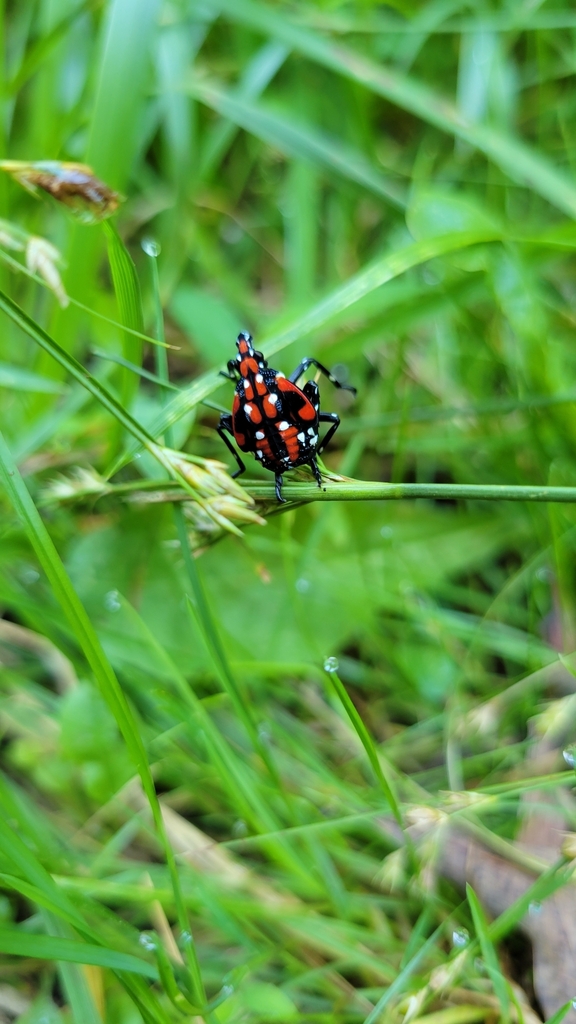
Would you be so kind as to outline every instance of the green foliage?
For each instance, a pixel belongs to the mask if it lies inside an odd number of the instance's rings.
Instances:
[[[29,998],[26,1024],[172,1024],[200,1017],[208,1023],[399,1024],[409,1015],[447,1024],[483,1019],[495,994],[505,1020],[515,1000],[498,947],[529,909],[570,882],[571,864],[546,865],[514,847],[527,793],[572,785],[573,774],[528,761],[534,735],[568,743],[573,705],[554,703],[570,685],[576,647],[574,250],[573,49],[576,21],[568,3],[547,7],[469,4],[216,0],[20,0],[2,10],[1,158],[85,162],[126,200],[114,221],[88,227],[47,196],[36,200],[6,176],[0,182],[0,218],[60,248],[70,305],[59,308],[47,273],[38,278],[0,232],[0,531],[0,890],[0,952],[3,979]],[[231,461],[213,429],[233,390],[219,373],[246,327],[274,365],[286,372],[311,353],[358,387],[357,401],[321,382],[323,408],[338,410],[343,422],[325,457],[326,491],[319,493],[306,468],[285,481],[290,506],[278,515],[268,474],[251,461],[241,490],[209,460]],[[535,873],[530,890],[491,924],[471,888],[466,902],[433,873],[452,820]],[[453,950],[450,937],[463,918],[472,937],[465,951]],[[450,1005],[450,984],[471,989],[470,1006]],[[402,837],[398,823],[427,820],[429,831]]]

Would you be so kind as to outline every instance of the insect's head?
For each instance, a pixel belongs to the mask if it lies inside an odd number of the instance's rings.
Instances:
[[[238,353],[237,360],[239,363],[243,360],[255,360],[257,366],[253,370],[266,368],[267,364],[262,353],[254,349],[252,343],[252,336],[247,332],[242,331],[238,336],[236,342],[238,349]]]

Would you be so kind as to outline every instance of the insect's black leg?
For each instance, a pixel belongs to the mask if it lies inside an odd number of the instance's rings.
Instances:
[[[331,425],[317,450],[320,455],[334,435],[340,424],[340,418],[337,413],[324,413],[320,412],[318,418],[319,422],[326,422],[331,423]]]
[[[223,371],[219,371],[219,375],[227,379],[237,382],[238,380],[238,365],[236,359],[232,359],[227,361],[227,372]]]
[[[228,414],[223,414],[216,429],[217,432],[235,459],[238,466],[238,470],[231,477],[236,478],[246,471],[246,466],[240,457],[229,439],[226,435],[226,431],[233,436],[232,423],[232,417]]]
[[[282,498],[282,493],[283,475],[279,473],[275,473],[275,490],[277,501],[280,503],[286,503],[286,499]]]
[[[348,390],[356,395],[356,389],[352,386],[341,383],[331,372],[331,371],[313,357],[305,357],[290,376],[289,379],[292,383],[296,383],[309,366],[313,365],[322,373],[326,376],[333,385],[341,389]]]
[[[309,464],[315,478],[319,488],[322,488],[322,479],[320,471],[315,458],[313,457],[309,460]]]

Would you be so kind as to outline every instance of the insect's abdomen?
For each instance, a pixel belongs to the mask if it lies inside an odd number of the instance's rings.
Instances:
[[[267,468],[277,473],[306,463],[315,453],[318,440],[318,411],[299,388],[273,369],[265,369],[263,373],[255,374],[250,373],[238,383],[232,411],[233,430],[236,441],[242,451],[253,453],[258,461]]]

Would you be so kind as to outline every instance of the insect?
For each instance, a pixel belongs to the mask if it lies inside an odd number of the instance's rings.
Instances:
[[[333,436],[341,420],[336,413],[320,412],[320,397],[317,383],[309,380],[302,389],[296,383],[312,364],[337,387],[356,393],[356,389],[337,380],[328,369],[312,357],[304,358],[289,377],[270,367],[261,353],[254,349],[251,334],[242,331],[237,338],[238,355],[227,363],[228,372],[222,375],[236,382],[232,413],[221,416],[217,431],[237,462],[238,470],[232,475],[236,477],[245,472],[246,467],[227,435],[231,435],[242,452],[251,452],[260,463],[275,474],[275,489],[277,501],[284,502],[282,487],[284,471],[308,464],[320,488],[323,482],[316,460],[316,455],[321,453]],[[330,425],[323,439],[319,440],[319,426],[322,422]]]

